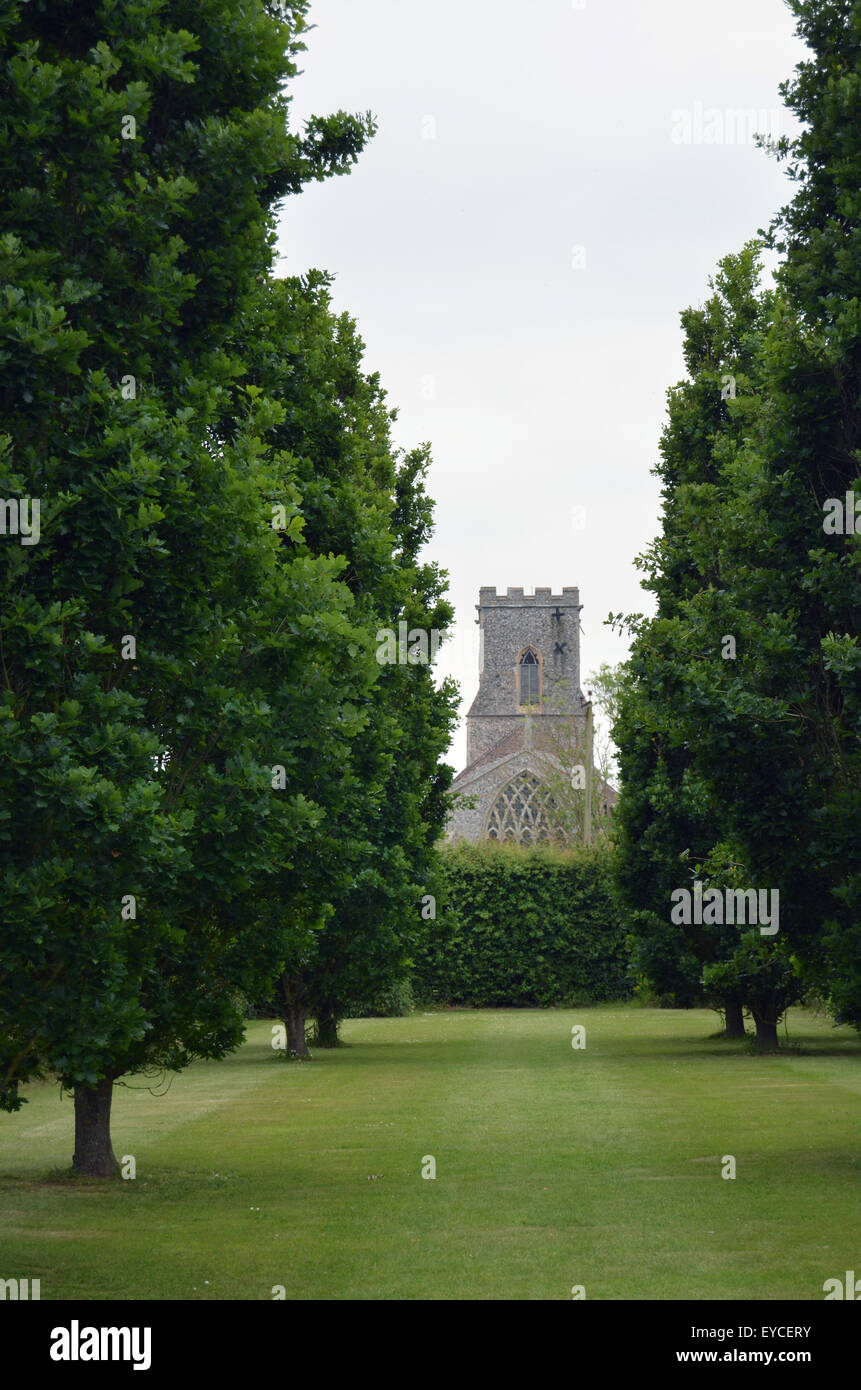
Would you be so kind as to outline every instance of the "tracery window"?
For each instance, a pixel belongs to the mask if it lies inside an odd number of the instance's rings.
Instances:
[[[540,699],[540,665],[536,654],[530,649],[525,652],[521,658],[519,665],[519,702],[521,706],[529,704],[538,704]]]
[[[551,838],[541,786],[536,776],[527,770],[516,775],[499,793],[488,814],[486,826],[486,837],[499,841],[513,841],[523,844],[531,844]]]

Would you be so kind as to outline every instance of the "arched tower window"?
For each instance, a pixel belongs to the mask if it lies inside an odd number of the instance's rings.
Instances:
[[[524,771],[516,776],[502,789],[493,803],[488,814],[485,830],[486,837],[498,841],[512,841],[527,845],[550,839],[551,835],[539,781],[532,772]]]
[[[530,647],[521,655],[518,665],[518,673],[519,689],[518,693],[520,706],[535,705],[540,704],[541,690],[541,670],[539,658]]]

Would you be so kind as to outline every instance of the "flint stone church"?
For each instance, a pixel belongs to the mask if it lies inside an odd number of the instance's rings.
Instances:
[[[456,803],[447,827],[446,839],[476,841],[489,839],[529,844],[555,837],[546,815],[546,792],[541,791],[548,758],[554,759],[551,726],[562,721],[579,735],[586,727],[588,704],[580,690],[580,604],[578,587],[563,587],[561,594],[553,594],[549,588],[536,588],[535,594],[525,594],[522,588],[508,588],[506,595],[498,595],[495,587],[481,587],[477,607],[481,641],[479,689],[467,715],[467,766],[452,783],[452,791],[476,798],[474,806]],[[595,787],[595,812],[607,814],[616,794],[601,782]]]

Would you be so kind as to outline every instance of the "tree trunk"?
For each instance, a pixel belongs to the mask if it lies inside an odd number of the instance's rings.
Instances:
[[[754,1018],[756,1026],[756,1047],[758,1051],[774,1051],[779,1049],[779,1044],[776,1020],[768,1020],[754,1013]]]
[[[311,1055],[306,1042],[305,1029],[307,1015],[306,1006],[302,1002],[293,1000],[287,1003],[285,1010],[285,1021],[287,1029],[287,1048],[288,1056],[305,1058]]]
[[[305,1035],[305,1027],[308,1010],[308,1002],[301,976],[291,977],[283,973],[278,979],[278,990],[281,1006],[281,1016],[287,1030],[287,1057],[310,1058],[311,1054],[308,1048]]]
[[[109,1077],[99,1082],[95,1087],[77,1086],[74,1092],[75,1134],[74,1171],[83,1176],[106,1178],[118,1177],[120,1169],[112,1148],[110,1130],[110,1117],[112,1100],[113,1078]]]
[[[725,1024],[725,1034],[727,1038],[742,1039],[746,1036],[743,1012],[743,1006],[741,1000],[734,998],[726,998],[724,1002]]]
[[[318,1010],[316,1017],[316,1043],[322,1048],[333,1048],[339,1045],[338,1031],[339,1027],[339,1020],[334,1010],[326,1006],[321,1006]]]

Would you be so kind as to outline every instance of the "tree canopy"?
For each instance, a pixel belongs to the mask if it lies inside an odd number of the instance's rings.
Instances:
[[[624,781],[619,889],[635,914],[644,967],[678,999],[691,998],[701,983],[742,991],[773,1043],[775,1022],[790,999],[811,988],[831,999],[837,1019],[861,1024],[861,942],[858,913],[861,878],[851,844],[861,809],[861,760],[858,539],[849,527],[829,528],[827,518],[849,508],[848,494],[859,491],[859,362],[861,358],[858,270],[861,67],[861,5],[844,0],[792,0],[799,31],[812,52],[781,91],[803,124],[800,136],[776,143],[797,192],[762,239],[783,254],[772,291],[758,289],[756,244],[723,261],[708,305],[682,314],[689,379],[672,392],[658,471],[665,489],[662,535],[642,563],[658,605],[654,619],[631,618],[635,639],[617,731]],[[780,891],[780,935],[770,944],[735,934],[735,943],[703,943],[667,923],[667,893],[683,867],[696,878],[724,888],[740,866],[746,884]],[[773,981],[768,1001],[752,982]]]
[[[222,1055],[242,1038],[244,1000],[305,956],[349,884],[363,872],[414,878],[425,845],[412,803],[441,807],[446,775],[435,767],[448,714],[427,673],[383,673],[372,629],[381,614],[447,622],[443,577],[417,558],[431,515],[421,484],[426,450],[394,462],[378,383],[358,373],[355,331],[329,317],[322,276],[279,286],[270,281],[275,211],[286,194],[349,168],[374,128],[370,117],[338,113],[289,129],[289,96],[308,6],[228,0],[79,7],[56,0],[7,6],[0,21],[0,51],[8,92],[0,138],[6,197],[0,213],[3,307],[0,325],[0,493],[21,511],[37,506],[40,533],[32,545],[7,532],[0,545],[0,1018],[0,1105],[18,1109],[23,1082],[51,1074],[76,1093],[76,1169],[105,1177],[116,1171],[109,1131],[111,1085],[118,1076]],[[408,807],[386,862],[374,823]],[[379,767],[369,801],[361,802],[363,759]],[[325,360],[326,388],[314,402],[314,362]],[[286,384],[304,361],[311,369],[296,392]],[[409,694],[408,675],[423,683],[424,703]]]

